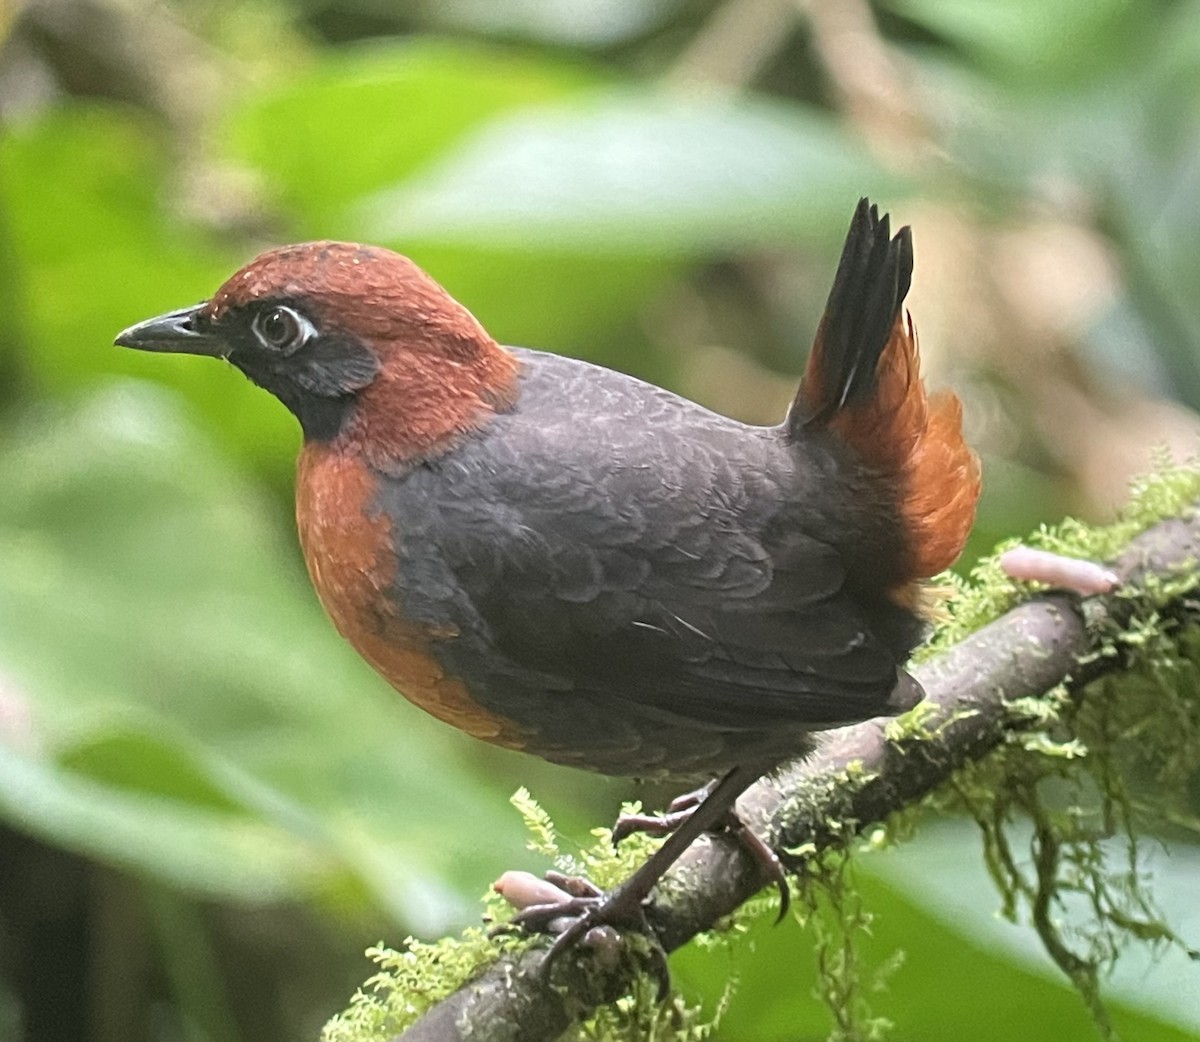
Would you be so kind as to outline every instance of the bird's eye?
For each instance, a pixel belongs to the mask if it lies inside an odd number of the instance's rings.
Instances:
[[[305,343],[315,331],[311,323],[292,308],[277,305],[254,316],[253,325],[254,332],[263,345],[273,350],[288,354],[292,353]]]

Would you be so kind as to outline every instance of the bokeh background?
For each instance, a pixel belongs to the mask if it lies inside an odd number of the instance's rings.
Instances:
[[[506,797],[524,783],[581,843],[633,787],[558,769],[466,740],[402,702],[337,638],[312,596],[294,540],[290,494],[298,431],[286,412],[230,368],[201,359],[142,356],[110,347],[115,332],[138,319],[202,299],[262,246],[317,237],[377,241],[414,256],[502,340],[575,354],[652,379],[747,421],[776,422],[794,389],[855,201],[868,193],[915,231],[917,271],[911,298],[931,384],[956,388],[985,465],[986,489],[969,556],[1066,513],[1103,521],[1160,444],[1193,453],[1200,421],[1200,3],[1178,0],[536,0],[2,0],[0,37],[0,1039],[16,1042],[311,1040],[367,974],[366,944],[449,932],[478,918],[477,896],[506,867],[538,868]],[[998,921],[970,824],[943,821],[899,851],[861,860],[856,876],[874,920],[865,958],[907,957],[874,1003],[903,1040],[1058,1040],[1093,1037],[1087,1015],[1025,929]],[[795,926],[757,930],[731,954],[683,952],[674,964],[685,993],[712,1001],[732,973],[743,981],[718,1037],[733,1042],[822,1039],[829,1020],[814,998],[809,941]],[[1110,984],[1115,1021],[1132,1039],[1181,1040],[1200,1032],[1200,981],[1194,966],[1132,959]],[[1148,863],[1168,919],[1197,943],[1200,849],[1177,837]]]

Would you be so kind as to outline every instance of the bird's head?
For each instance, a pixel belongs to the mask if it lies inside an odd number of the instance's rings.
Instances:
[[[297,417],[308,441],[347,439],[370,446],[373,453],[402,459],[422,456],[475,427],[512,401],[518,362],[488,335],[472,315],[409,259],[384,249],[339,242],[316,242],[270,249],[234,275],[206,302],[144,321],[121,332],[115,344],[150,351],[190,353],[224,358],[285,404]]]

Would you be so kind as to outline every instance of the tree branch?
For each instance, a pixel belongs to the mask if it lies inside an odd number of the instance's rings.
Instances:
[[[1116,656],[1088,658],[1096,622],[1124,623],[1130,603],[1116,594],[1086,600],[1054,592],[1028,600],[915,671],[930,701],[926,735],[896,742],[887,739],[885,721],[873,721],[827,734],[815,754],[756,784],[738,804],[744,819],[777,849],[822,851],[844,843],[846,835],[830,823],[852,822],[861,830],[933,792],[964,764],[980,760],[1002,743],[1013,724],[1008,702],[1041,695],[1065,681],[1077,696],[1088,682],[1125,666]],[[469,1040],[550,1042],[601,1004],[612,1001],[629,990],[632,970],[625,962],[582,950],[565,955],[555,969],[553,987],[537,974],[544,948],[501,960],[436,1006],[393,1042],[465,1042]],[[663,882],[647,915],[667,950],[673,950],[716,923],[764,886],[759,867],[736,843],[716,835],[696,843]],[[1200,503],[1183,517],[1158,523],[1133,539],[1112,567],[1125,584],[1194,567],[1200,558]]]

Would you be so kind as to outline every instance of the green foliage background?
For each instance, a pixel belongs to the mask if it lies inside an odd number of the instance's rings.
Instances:
[[[413,255],[503,340],[578,354],[658,381],[754,423],[778,419],[799,373],[854,201],[866,192],[915,229],[918,268],[912,301],[932,383],[960,390],[988,482],[972,552],[1067,512],[1104,519],[1157,442],[1195,451],[1200,390],[1200,3],[1162,0],[879,0],[723,0],[449,0],[442,2],[12,0],[0,9],[0,914],[0,1038],[17,1041],[311,1039],[367,973],[366,944],[454,930],[478,916],[477,896],[506,867],[539,868],[506,797],[527,784],[570,836],[610,817],[631,786],[554,769],[462,739],[402,702],[336,637],[311,594],[290,526],[290,481],[298,434],[286,413],[231,370],[202,359],[145,357],[110,347],[115,332],[138,319],[203,298],[263,245],[318,236],[379,242]],[[1089,1038],[1088,1016],[1026,931],[998,922],[970,825],[950,822],[859,868],[857,882],[875,918],[866,956],[907,955],[875,1005],[911,1040]],[[730,954],[688,950],[674,960],[685,993],[716,999],[731,973],[742,983],[717,1037],[752,1042],[825,1037],[806,939],[796,928],[757,929]],[[1156,1042],[1200,1033],[1197,970],[1169,961],[1124,967],[1110,986],[1116,1023],[1131,1037]],[[1151,864],[1169,922],[1196,942],[1196,830],[1181,826]]]

